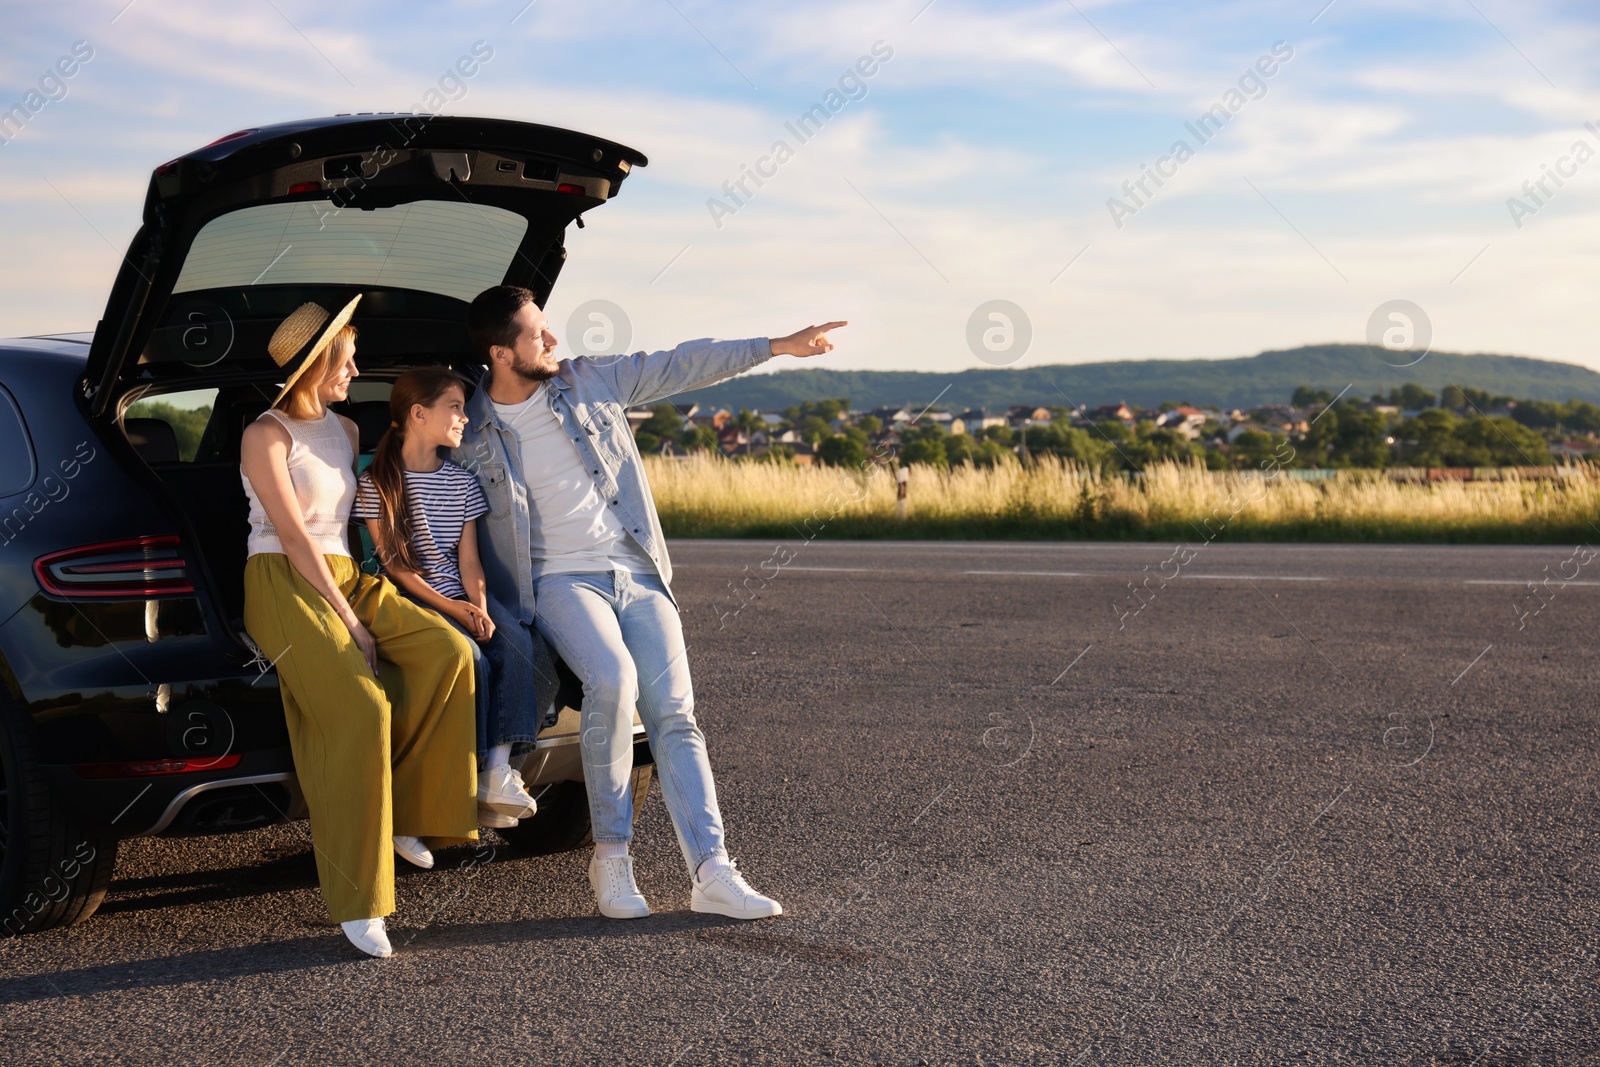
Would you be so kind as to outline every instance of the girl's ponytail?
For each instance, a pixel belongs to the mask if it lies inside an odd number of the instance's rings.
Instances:
[[[392,419],[390,426],[381,438],[368,471],[378,495],[385,537],[374,539],[380,563],[386,568],[394,566],[404,570],[417,571],[418,567],[411,544],[412,528],[410,503],[406,494],[402,453],[405,426],[397,419]]]

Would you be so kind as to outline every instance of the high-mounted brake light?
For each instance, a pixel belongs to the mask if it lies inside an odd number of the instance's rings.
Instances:
[[[291,195],[312,192],[317,192],[321,190],[321,185],[319,182],[311,181],[309,182],[302,182],[293,184],[288,187],[287,193]]]
[[[200,150],[202,150],[256,133],[257,129],[252,128],[235,132],[221,137],[206,145]]]
[[[163,596],[192,594],[194,590],[188,578],[185,559],[179,554],[180,540],[177,536],[163,535],[92,544],[40,556],[34,563],[36,578],[45,592],[61,597],[136,600]]]
[[[588,195],[588,190],[580,185],[569,183],[562,183],[557,186],[557,192],[581,195]]]

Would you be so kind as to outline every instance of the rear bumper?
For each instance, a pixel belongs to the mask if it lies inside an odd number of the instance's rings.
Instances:
[[[178,835],[236,832],[303,817],[307,814],[288,748],[243,753],[239,764],[221,771],[114,778],[83,778],[67,765],[42,767],[59,802],[73,814],[75,823],[86,832],[97,836],[123,838],[161,834]]]
[[[76,823],[89,833],[102,837],[175,836],[237,832],[307,817],[308,811],[295,774],[289,748],[244,753],[239,764],[224,771],[106,779],[85,779],[67,766],[44,767],[59,800],[73,812]],[[529,786],[583,779],[577,732],[563,732],[560,722],[540,737],[522,765]],[[634,725],[636,767],[654,763],[642,725]]]

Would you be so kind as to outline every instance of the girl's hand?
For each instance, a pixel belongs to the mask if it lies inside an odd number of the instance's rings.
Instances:
[[[494,633],[494,626],[487,613],[466,601],[457,601],[451,611],[452,616],[465,628],[469,635],[479,642],[487,641]]]
[[[486,611],[476,605],[470,605],[472,610],[479,620],[482,628],[481,640],[486,641],[492,638],[496,630],[495,624]]]
[[[354,618],[344,621],[353,639],[360,650],[370,670],[376,675],[377,652],[375,639],[359,620]]]

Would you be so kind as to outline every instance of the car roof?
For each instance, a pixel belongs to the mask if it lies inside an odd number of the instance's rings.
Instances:
[[[0,339],[0,349],[42,352],[70,356],[82,359],[87,357],[88,348],[93,336],[92,332],[35,335],[8,339]]]

